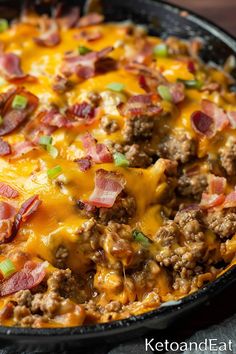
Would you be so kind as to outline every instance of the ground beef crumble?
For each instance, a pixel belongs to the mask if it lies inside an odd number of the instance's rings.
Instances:
[[[208,212],[204,219],[204,220],[206,227],[218,235],[222,238],[229,238],[234,234],[236,233],[236,209],[234,208],[223,209],[225,210]]]
[[[236,140],[234,139],[230,139],[220,151],[220,160],[223,167],[228,175],[229,176],[235,176],[236,172]]]

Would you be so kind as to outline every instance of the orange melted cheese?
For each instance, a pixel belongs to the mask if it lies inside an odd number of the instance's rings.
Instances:
[[[81,137],[86,131],[90,131],[99,143],[105,143],[109,140],[117,143],[122,142],[122,129],[107,136],[98,121],[90,126],[70,129],[62,128],[52,133],[53,144],[59,151],[58,157],[53,158],[41,147],[18,158],[0,158],[0,182],[5,182],[19,191],[19,198],[10,201],[17,208],[27,199],[36,194],[43,203],[27,222],[22,225],[16,239],[6,247],[6,257],[15,250],[30,254],[33,259],[45,260],[53,264],[55,257],[55,250],[62,244],[69,250],[68,266],[76,273],[82,274],[89,269],[89,261],[81,240],[80,229],[88,219],[80,215],[75,205],[75,200],[88,200],[94,188],[94,179],[96,170],[101,169],[118,172],[124,176],[126,181],[126,189],[137,201],[137,212],[130,222],[130,227],[140,230],[152,240],[163,223],[161,208],[163,197],[169,188],[163,161],[159,160],[153,165],[145,169],[116,167],[114,163],[93,165],[87,172],[81,172],[74,160],[85,155],[81,141]],[[37,28],[29,24],[17,23],[0,35],[0,41],[4,43],[5,52],[16,53],[21,59],[23,72],[36,76],[39,81],[32,83],[24,83],[24,87],[38,97],[40,101],[38,111],[56,105],[61,109],[86,100],[91,91],[97,92],[102,96],[101,115],[108,115],[118,122],[119,126],[123,127],[126,118],[121,116],[116,107],[123,97],[146,93],[138,84],[137,77],[123,68],[82,81],[74,77],[74,88],[63,94],[58,94],[52,88],[53,77],[59,74],[65,52],[76,50],[79,46],[87,46],[96,52],[110,45],[116,47],[110,56],[118,61],[134,44],[135,38],[126,35],[125,26],[113,24],[93,26],[92,30],[99,30],[103,35],[101,39],[91,42],[76,39],[82,29],[61,30],[61,43],[53,48],[40,47],[32,39],[40,35]],[[97,266],[94,284],[101,294],[99,302],[102,306],[113,299],[125,304],[135,301],[136,297],[128,279],[122,291],[118,291],[120,278],[116,276],[117,272]],[[197,136],[190,125],[190,117],[193,112],[201,109],[201,99],[206,98],[218,101],[219,97],[190,88],[186,93],[186,99],[180,106],[176,118],[169,123],[174,133],[184,129],[189,136]],[[178,79],[193,80],[194,76],[189,72],[186,62],[173,58],[161,58],[156,60],[156,66],[171,83]],[[168,280],[164,270],[157,270],[155,287],[159,288],[162,301],[174,299],[182,294],[171,295]],[[19,129],[3,138],[11,144],[24,141],[24,134]],[[123,93],[110,92],[106,86],[112,82],[118,82],[123,84],[125,88]],[[50,179],[46,172],[57,165],[61,166],[62,172],[57,179]],[[209,149],[215,154],[214,146],[202,142],[198,147],[199,158]],[[133,310],[134,315],[149,310],[157,305],[149,305],[149,300]],[[1,83],[0,91],[4,92],[14,86],[5,81]],[[214,234],[208,233],[209,247],[215,248]],[[236,109],[236,104],[223,101],[224,109]],[[45,326],[63,325],[58,318]],[[150,42],[160,43],[159,38],[150,37]],[[65,325],[74,325],[79,324],[71,319]],[[132,242],[137,252],[141,249],[139,244]],[[53,272],[55,267],[49,266],[48,273]],[[0,201],[7,201],[5,197],[0,197]],[[1,300],[4,305],[8,299]],[[113,262],[111,254],[109,262]],[[140,301],[144,294],[140,294]]]

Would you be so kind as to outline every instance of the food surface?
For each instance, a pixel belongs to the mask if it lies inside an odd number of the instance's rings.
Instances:
[[[233,57],[228,58],[223,68],[207,65],[200,60],[199,53],[204,43],[201,39],[182,40],[172,37],[165,40],[147,35],[144,27],[136,26],[129,22],[104,24],[102,15],[91,13],[81,18],[79,8],[69,9],[58,5],[50,16],[37,15],[32,11],[25,11],[19,20],[8,23],[5,19],[0,20],[0,295],[0,325],[34,327],[66,327],[113,321],[156,309],[166,302],[177,300],[197,290],[215,279],[236,261],[236,94],[233,90],[234,81],[230,74],[235,62]]]

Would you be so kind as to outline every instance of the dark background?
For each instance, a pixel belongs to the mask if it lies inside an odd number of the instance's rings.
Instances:
[[[236,0],[168,0],[168,2],[179,5],[194,11],[199,14],[209,19],[219,25],[230,33],[236,36]]]

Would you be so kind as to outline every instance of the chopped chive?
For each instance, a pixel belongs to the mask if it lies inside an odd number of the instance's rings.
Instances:
[[[10,259],[7,259],[3,261],[0,264],[0,270],[4,277],[5,278],[9,277],[11,275],[16,271],[15,267],[13,263]]]
[[[127,167],[129,166],[129,162],[124,154],[117,152],[116,151],[113,155],[114,161],[116,166],[123,167]]]
[[[80,55],[84,55],[91,52],[92,50],[90,48],[83,46],[79,46],[78,49]]]
[[[166,44],[162,43],[160,44],[159,44],[155,46],[153,51],[155,56],[156,57],[160,57],[164,58],[168,56],[168,48]]]
[[[106,87],[106,88],[116,92],[120,92],[124,90],[125,85],[122,83],[115,82],[108,84]]]
[[[159,85],[161,86],[158,86],[157,90],[159,94],[163,100],[171,102],[172,101],[172,97],[170,91],[168,87],[164,85]]]
[[[4,124],[3,123],[3,118],[4,117],[0,116],[0,125]]]
[[[28,100],[27,99],[26,97],[20,95],[16,95],[13,100],[12,105],[13,108],[16,109],[25,109],[27,105]]]
[[[48,144],[46,148],[48,152],[52,158],[56,158],[58,156],[58,152],[57,148],[52,145]]]
[[[132,234],[135,241],[139,242],[141,244],[145,247],[149,246],[150,245],[150,241],[141,231],[135,230],[134,230]]]
[[[53,179],[57,177],[62,173],[62,169],[61,166],[58,165],[53,168],[48,170],[47,173],[48,177],[51,179]]]
[[[39,144],[42,145],[48,145],[52,144],[52,137],[50,136],[41,136],[39,140]]]
[[[1,33],[7,30],[9,26],[8,21],[5,19],[0,19],[0,33]]]
[[[203,84],[201,81],[197,80],[186,80],[178,79],[178,82],[180,82],[184,84],[187,88],[192,88],[201,89],[201,88]]]

